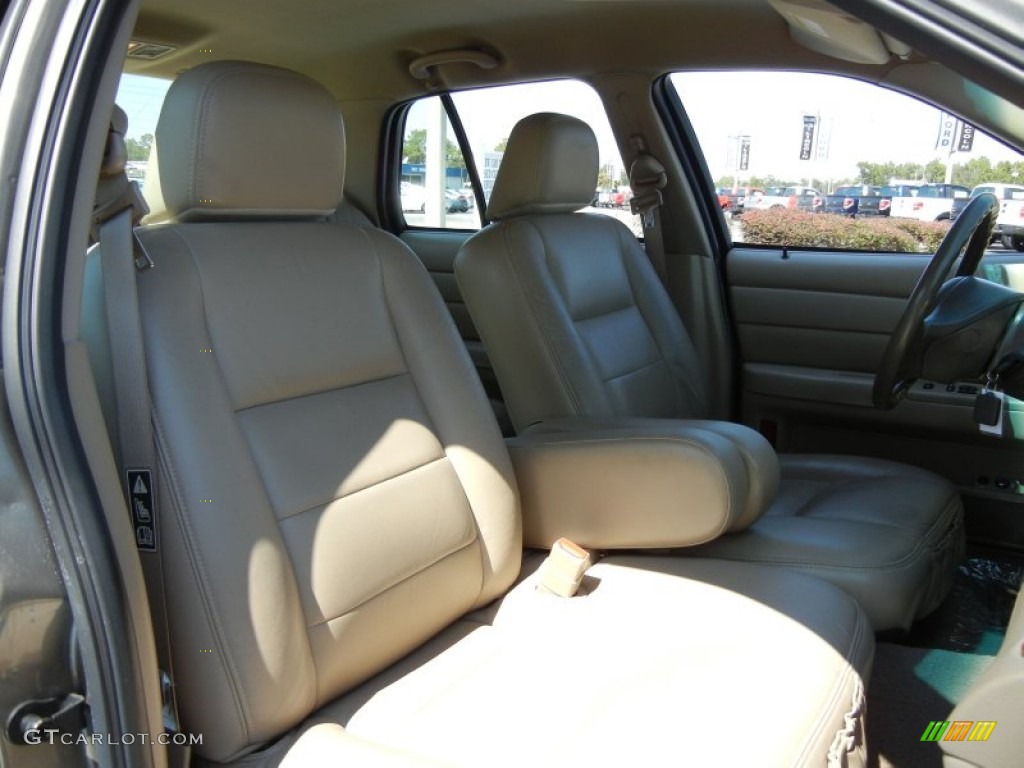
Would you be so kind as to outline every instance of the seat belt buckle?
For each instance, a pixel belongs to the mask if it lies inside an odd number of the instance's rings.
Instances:
[[[159,670],[163,724],[166,732],[170,734],[182,733],[175,705],[174,685],[170,676],[164,669]]]
[[[133,255],[135,267],[139,271],[144,271],[153,268],[155,265],[133,227],[132,237],[133,241]]]
[[[167,762],[168,768],[188,768],[191,764],[191,746],[185,741],[174,738],[183,734],[177,712],[175,703],[174,684],[169,674],[161,668],[160,673],[160,679],[163,723],[165,732],[169,738],[166,747]]]
[[[539,570],[539,580],[537,589],[560,597],[572,597],[577,593],[585,573],[593,563],[591,553],[564,537],[557,540]]]

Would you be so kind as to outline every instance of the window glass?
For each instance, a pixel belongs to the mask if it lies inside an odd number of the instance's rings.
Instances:
[[[723,205],[734,241],[742,243],[894,251],[930,252],[974,187],[986,183],[1024,183],[1024,156],[952,116],[908,96],[855,80],[830,75],[784,72],[686,72],[670,77],[697,135],[716,187],[726,190]]]
[[[474,229],[480,227],[480,217],[463,153],[440,98],[435,96],[418,100],[412,104],[407,114],[403,139],[400,192],[403,215],[408,225],[459,229]]]
[[[577,117],[590,125],[597,137],[600,159],[600,168],[592,205],[584,210],[610,215],[623,221],[638,235],[641,231],[638,218],[630,213],[629,207],[631,196],[627,175],[603,106],[595,91],[588,85],[579,81],[562,80],[482,89],[453,94],[453,100],[471,147],[485,198],[489,200],[508,138],[515,124],[524,117],[539,112],[556,112]]]
[[[128,119],[128,128],[126,136],[128,159],[126,171],[129,178],[143,184],[148,168],[149,153],[160,111],[167,91],[172,81],[152,77],[124,74],[120,79],[116,103],[126,112]]]

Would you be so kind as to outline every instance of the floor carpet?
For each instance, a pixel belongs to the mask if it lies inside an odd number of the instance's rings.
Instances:
[[[929,616],[915,625],[908,636],[899,642],[906,645],[988,655],[993,655],[998,652],[1024,573],[1024,566],[1019,559],[974,556],[965,560],[959,567],[950,593],[941,606]]]
[[[941,751],[937,744],[920,740],[930,720],[945,720],[956,703],[974,680],[991,662],[991,656],[936,649],[918,648],[888,643],[878,643],[872,677],[869,686],[867,717],[867,740],[870,756],[869,766],[875,768],[941,768]]]
[[[908,635],[897,642],[879,642],[868,692],[867,735],[871,768],[941,768],[941,751],[937,744],[920,740],[931,720],[946,720],[954,706],[999,650],[1021,581],[1022,565],[1018,559],[973,556],[960,565],[951,593],[940,608],[923,621],[918,622]]]

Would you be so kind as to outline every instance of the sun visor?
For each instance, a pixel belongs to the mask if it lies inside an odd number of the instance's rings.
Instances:
[[[793,41],[809,49],[839,59],[856,63],[881,65],[889,61],[893,53],[886,44],[881,35],[871,26],[826,3],[815,0],[769,0],[770,5],[787,21]]]

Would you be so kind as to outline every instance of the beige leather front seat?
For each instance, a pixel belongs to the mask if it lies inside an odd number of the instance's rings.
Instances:
[[[592,199],[598,171],[598,148],[591,128],[575,118],[547,113],[524,118],[511,134],[487,210],[494,223],[469,239],[456,258],[456,272],[461,292],[490,357],[514,425],[522,432],[571,430],[581,417],[589,427],[639,417],[700,419],[707,411],[693,344],[635,236],[623,224],[607,216],[575,213]],[[743,451],[764,503],[726,536],[687,553],[795,567],[834,581],[858,598],[877,630],[904,628],[934,609],[947,593],[964,547],[961,499],[950,484],[929,472],[892,462],[844,456],[780,456],[755,432],[739,425],[702,421],[700,426],[728,435]]]
[[[802,574],[741,563],[673,558],[609,557],[588,571],[584,595],[563,599],[535,591],[537,557],[522,558],[519,498],[510,460],[470,361],[439,296],[418,259],[397,238],[369,228],[324,220],[342,195],[344,172],[343,126],[335,101],[325,89],[298,74],[260,65],[221,61],[186,72],[171,86],[156,130],[157,166],[168,223],[139,231],[156,267],[137,276],[165,508],[159,520],[177,693],[186,730],[203,735],[198,762],[258,766],[829,765],[863,764],[863,684],[874,649],[869,624],[853,599],[833,586]],[[95,290],[82,309],[102,307],[100,280],[90,280]],[[93,348],[93,364],[103,366],[103,350]]]

